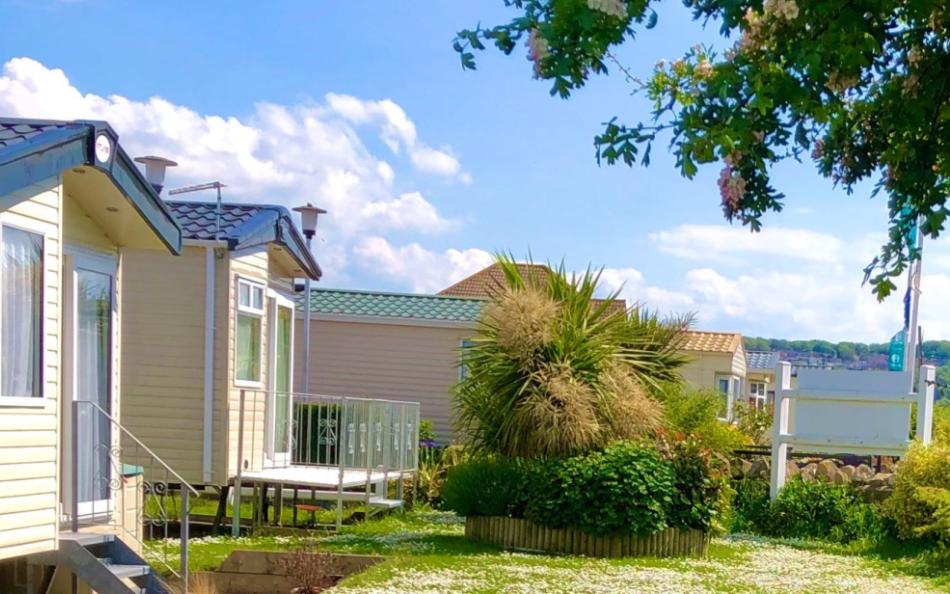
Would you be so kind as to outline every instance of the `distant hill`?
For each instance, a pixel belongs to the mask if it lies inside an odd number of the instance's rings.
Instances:
[[[746,350],[780,352],[783,358],[795,364],[807,366],[858,369],[886,369],[889,345],[885,343],[833,342],[822,340],[792,340],[756,337],[744,337]],[[924,341],[922,348],[924,362],[940,367],[950,365],[950,341]]]

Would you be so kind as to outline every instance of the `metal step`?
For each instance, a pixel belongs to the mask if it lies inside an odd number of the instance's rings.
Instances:
[[[112,573],[118,577],[123,578],[129,578],[147,575],[152,571],[148,565],[126,565],[107,563],[105,564]]]
[[[378,507],[388,509],[393,509],[397,508],[402,507],[403,501],[399,499],[388,499],[380,497],[374,497],[369,500],[369,505],[374,507]]]

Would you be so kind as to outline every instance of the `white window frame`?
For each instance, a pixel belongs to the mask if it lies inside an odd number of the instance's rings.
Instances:
[[[293,389],[294,367],[294,348],[295,304],[291,296],[285,295],[273,290],[269,290],[268,295],[271,299],[271,321],[268,334],[269,338],[269,352],[268,395],[266,401],[266,417],[267,421],[265,426],[266,462],[275,467],[283,467],[288,466],[293,455],[293,414],[294,394]],[[286,452],[277,452],[274,446],[274,435],[276,431],[276,416],[277,348],[278,316],[280,307],[289,309],[291,313],[290,338],[290,374],[291,390],[288,397],[287,410],[288,426]]]
[[[41,260],[42,280],[40,290],[40,312],[41,320],[40,355],[40,391],[39,396],[5,396],[0,393],[0,408],[16,407],[21,408],[44,408],[51,405],[51,401],[48,397],[48,354],[47,350],[48,326],[49,315],[47,309],[47,290],[49,283],[49,273],[47,266],[50,249],[50,243],[47,230],[33,225],[23,224],[18,221],[11,221],[8,217],[0,216],[0,249],[2,249],[3,233],[3,228],[7,227],[40,236],[43,243],[43,251]],[[2,291],[0,291],[0,308],[2,308]],[[2,286],[2,278],[0,278],[0,286]]]
[[[740,381],[737,376],[729,374],[716,374],[715,376],[715,381],[714,388],[719,395],[723,393],[720,387],[721,381],[726,381],[728,385],[728,389],[726,393],[727,398],[726,407],[726,417],[718,417],[720,421],[732,422],[735,403],[736,399],[739,395],[739,389]]]
[[[246,277],[238,276],[236,282],[235,304],[236,308],[234,323],[235,342],[234,347],[234,385],[239,387],[260,388],[264,387],[263,368],[263,363],[265,355],[263,346],[264,340],[264,319],[266,314],[267,296],[267,289],[264,282]],[[258,365],[259,373],[258,379],[254,380],[238,379],[237,374],[237,363],[238,353],[237,334],[239,317],[243,315],[255,317],[260,320],[259,347],[259,361]],[[249,305],[241,305],[241,287],[246,285],[249,289]],[[261,290],[261,308],[256,308],[253,304],[253,290]]]

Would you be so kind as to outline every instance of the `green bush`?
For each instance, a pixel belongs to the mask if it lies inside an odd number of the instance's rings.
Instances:
[[[734,494],[731,509],[731,531],[739,532],[765,533],[769,524],[770,502],[768,482],[752,479],[742,479],[733,482]]]
[[[499,516],[524,517],[526,490],[530,484],[530,469],[526,462],[483,457],[469,460],[449,469],[442,487],[442,504],[444,509],[453,511],[463,516]]]
[[[725,478],[713,461],[711,452],[696,438],[671,439],[663,437],[661,444],[664,458],[668,460],[672,467],[674,475],[674,493],[668,516],[668,524],[676,527],[709,530],[722,509],[728,507],[728,502],[724,497],[726,482]]]
[[[468,454],[462,446],[454,445],[444,447],[419,447],[419,465],[414,485],[406,493],[406,502],[410,507],[417,504],[425,504],[437,509],[441,507],[442,501],[442,490],[445,478],[449,470],[467,460]]]
[[[722,402],[721,394],[710,390],[699,390],[676,384],[668,384],[656,394],[664,406],[666,426],[669,432],[688,435],[700,442],[714,454],[725,458],[731,456],[733,450],[752,444],[751,439],[738,430],[736,426],[720,421],[718,417]]]
[[[948,500],[940,495],[940,491],[950,489],[950,443],[932,443],[928,447],[918,443],[913,446],[897,466],[893,494],[884,502],[884,513],[896,523],[898,537],[905,539],[920,537],[935,537],[950,544],[950,531],[945,519],[950,512]]]
[[[862,539],[878,539],[886,533],[883,518],[876,506],[859,501],[850,485],[835,485],[822,480],[807,481],[797,476],[790,479],[774,502],[768,503],[768,486],[764,482],[747,480],[737,481],[736,494],[733,506],[734,514],[733,525],[736,529],[750,531],[776,537],[818,539],[841,543]]]
[[[665,529],[668,525],[670,510],[674,503],[676,478],[672,464],[663,460],[655,449],[627,442],[618,442],[598,452],[538,464],[533,471],[525,517],[536,523],[553,528],[575,527],[593,535],[628,534],[648,534]]]

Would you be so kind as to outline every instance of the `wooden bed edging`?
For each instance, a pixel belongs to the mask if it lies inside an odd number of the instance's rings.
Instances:
[[[685,530],[672,528],[647,536],[594,536],[574,528],[552,529],[537,525],[527,520],[503,517],[466,517],[465,536],[469,539],[506,548],[536,552],[570,554],[606,558],[650,556],[663,557],[707,557],[710,538],[708,533],[694,529]]]

